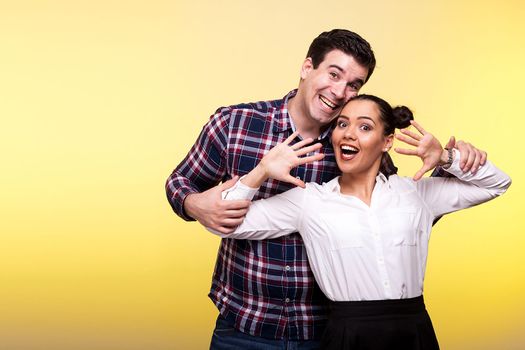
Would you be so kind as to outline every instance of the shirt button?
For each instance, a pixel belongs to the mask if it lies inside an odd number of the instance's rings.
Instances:
[[[285,270],[288,271],[292,270],[291,269],[291,268],[288,264],[286,267],[285,265]]]
[[[285,300],[286,303],[289,303],[290,301],[289,297],[288,299],[287,297]]]

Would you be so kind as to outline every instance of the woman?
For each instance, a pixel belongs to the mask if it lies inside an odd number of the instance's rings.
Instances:
[[[270,151],[256,168],[223,194],[226,199],[251,199],[260,185],[270,177],[302,186],[270,198],[253,202],[243,223],[234,233],[220,236],[227,238],[248,239],[262,239],[273,238],[299,231],[304,241],[312,271],[321,289],[331,301],[329,320],[322,342],[322,349],[439,349],[430,319],[425,309],[422,293],[429,238],[433,220],[441,215],[485,202],[505,192],[511,182],[509,177],[488,161],[475,174],[462,172],[459,166],[459,150],[443,150],[439,141],[412,120],[412,114],[407,107],[392,108],[383,100],[371,95],[361,95],[354,98],[344,107],[332,133],[332,141],[337,163],[342,173],[340,177],[322,185],[304,184],[289,175],[290,169],[300,163],[320,159],[322,154],[299,158],[319,148],[315,145],[303,147],[313,140],[305,140],[289,146],[297,133]],[[417,149],[395,149],[399,153],[419,156],[425,165],[412,180],[394,175],[387,177],[379,172],[382,155],[392,147],[395,128],[407,128],[412,123],[420,133],[404,130],[396,137]],[[440,164],[456,178],[421,178],[424,172]]]

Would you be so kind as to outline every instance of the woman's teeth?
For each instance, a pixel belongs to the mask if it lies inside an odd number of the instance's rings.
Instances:
[[[348,155],[356,154],[356,153],[360,151],[356,148],[352,146],[344,145],[342,145],[341,148],[343,154]]]

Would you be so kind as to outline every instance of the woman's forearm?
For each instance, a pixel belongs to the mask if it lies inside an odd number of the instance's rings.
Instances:
[[[243,184],[251,188],[258,188],[270,177],[267,171],[263,159],[256,167],[240,180]]]

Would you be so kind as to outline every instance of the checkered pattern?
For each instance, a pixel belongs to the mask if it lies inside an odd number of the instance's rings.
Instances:
[[[262,241],[222,239],[219,250],[209,296],[224,316],[241,331],[252,335],[275,339],[306,340],[320,338],[326,319],[327,301],[317,285],[308,264],[306,253],[301,238],[297,233],[282,238]],[[293,133],[292,122],[288,113],[288,100],[297,94],[295,89],[282,99],[277,100],[237,105],[218,109],[205,126],[190,152],[169,177],[166,186],[168,200],[177,214],[187,220],[192,220],[183,211],[183,200],[189,194],[206,190],[237,175],[242,176],[252,170],[267,151]],[[330,129],[320,136],[324,160],[294,168],[292,175],[300,177],[305,182],[327,182],[339,174],[330,142]],[[263,184],[254,199],[265,198],[290,189],[291,184],[270,180]],[[397,171],[389,161],[393,172]]]

